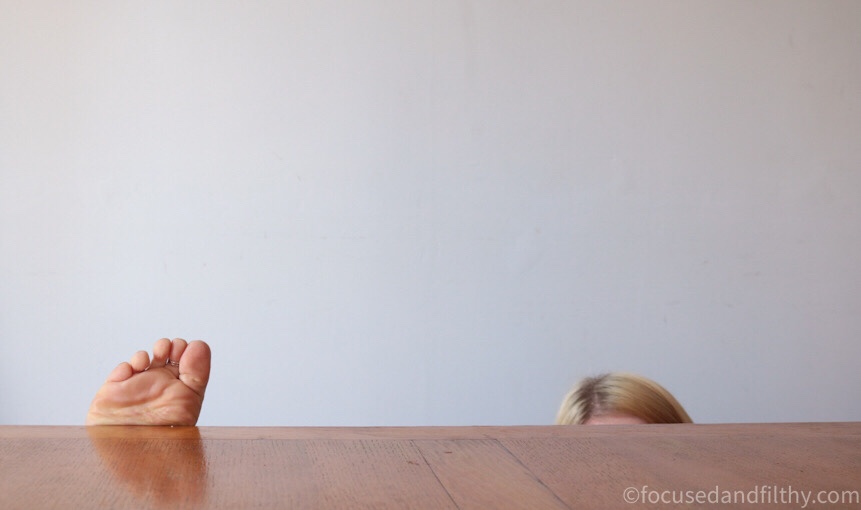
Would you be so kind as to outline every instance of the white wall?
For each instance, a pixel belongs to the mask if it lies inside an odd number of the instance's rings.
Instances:
[[[700,422],[861,420],[861,142],[861,1],[373,1],[0,1],[0,424],[80,424],[92,395],[115,364],[164,335],[206,339],[214,349],[213,377],[200,425],[550,424],[563,393],[580,376],[614,368],[642,372],[665,384]]]

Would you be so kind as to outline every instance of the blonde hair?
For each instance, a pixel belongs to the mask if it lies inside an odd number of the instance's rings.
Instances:
[[[556,424],[583,424],[593,417],[611,414],[622,414],[638,418],[647,423],[692,423],[691,419],[679,402],[664,388],[656,382],[636,374],[624,373],[609,373],[594,377],[589,377],[582,380],[571,389],[563,400],[556,418]]]

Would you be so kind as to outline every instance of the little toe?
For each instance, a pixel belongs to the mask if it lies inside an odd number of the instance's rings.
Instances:
[[[187,345],[180,361],[179,374],[180,380],[190,388],[202,397],[204,394],[209,379],[211,364],[211,350],[207,343],[200,340],[195,340]]]
[[[156,342],[153,348],[153,358],[150,367],[157,368],[164,367],[167,363],[169,357],[170,357],[172,345],[170,340],[166,338],[162,338]]]
[[[120,382],[129,379],[135,372],[131,365],[127,362],[123,362],[116,366],[108,376],[106,382]]]
[[[146,351],[137,351],[132,357],[129,362],[130,365],[135,373],[144,371],[150,366],[150,362],[149,355]]]

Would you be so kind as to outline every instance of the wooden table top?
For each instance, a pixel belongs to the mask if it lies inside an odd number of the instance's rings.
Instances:
[[[478,508],[676,508],[704,507],[800,508],[809,496],[809,507],[861,508],[861,423],[790,424],[362,428],[88,427],[0,426],[0,509],[80,508]]]

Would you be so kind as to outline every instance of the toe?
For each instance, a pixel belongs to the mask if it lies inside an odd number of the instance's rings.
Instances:
[[[129,362],[130,365],[135,373],[144,371],[150,366],[150,362],[149,355],[146,351],[137,351],[132,357]]]
[[[126,362],[123,362],[113,369],[113,371],[109,374],[107,378],[107,382],[120,382],[128,379],[135,373],[134,370],[130,364]]]
[[[208,345],[204,341],[196,340],[187,345],[180,360],[179,375],[180,380],[190,388],[202,397],[204,394],[209,379],[211,364],[211,351]]]
[[[178,362],[181,358],[188,344],[184,339],[180,338],[176,338],[172,340],[170,355],[170,360]]]
[[[156,368],[164,367],[170,357],[172,345],[170,340],[166,338],[162,338],[156,342],[153,348],[153,357],[151,367]]]

